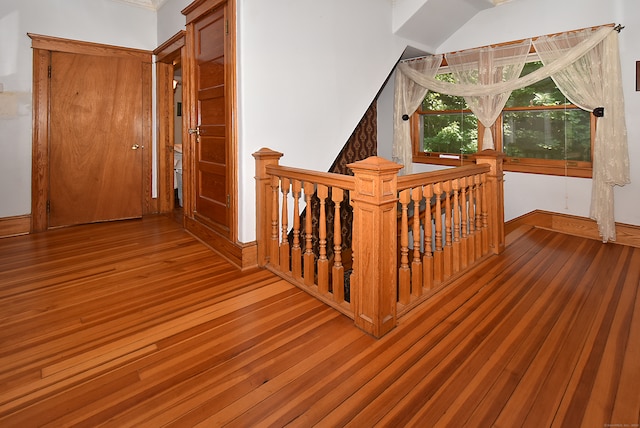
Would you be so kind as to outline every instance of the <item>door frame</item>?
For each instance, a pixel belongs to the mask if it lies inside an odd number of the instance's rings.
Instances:
[[[152,52],[144,50],[134,49],[27,33],[32,40],[33,58],[33,119],[32,152],[31,233],[45,231],[49,228],[48,210],[49,192],[49,147],[50,123],[49,119],[50,91],[49,77],[50,55],[52,51],[89,55],[134,58],[139,59],[143,68],[142,92],[143,96],[143,122],[142,126],[143,158],[143,194],[142,209],[143,215],[157,211],[156,202],[151,198],[152,136],[152,84],[151,80]]]
[[[241,266],[245,266],[246,250],[238,241],[238,156],[237,137],[238,133],[237,120],[236,31],[236,0],[196,0],[181,11],[186,18],[186,55],[183,59],[183,107],[185,130],[197,128],[198,122],[196,105],[197,101],[195,76],[194,39],[194,22],[221,7],[226,7],[225,56],[225,96],[229,105],[227,120],[229,127],[229,170],[230,216],[228,237],[200,222],[195,215],[195,152],[196,136],[192,134],[185,134],[183,141],[183,185],[185,225],[214,248],[221,248],[229,259]]]
[[[175,67],[182,64],[182,59],[185,55],[186,31],[181,30],[153,51],[156,56],[156,90],[157,98],[156,105],[158,157],[158,204],[160,213],[167,213],[172,211],[174,207],[174,173],[173,164],[174,120],[175,114],[173,82]],[[186,115],[182,114],[183,128],[183,142],[186,138]],[[187,104],[183,101],[183,107]]]

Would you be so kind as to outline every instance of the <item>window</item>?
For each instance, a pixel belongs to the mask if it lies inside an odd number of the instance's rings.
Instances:
[[[422,144],[421,148],[422,152],[443,155],[442,159],[453,159],[455,154],[461,156],[474,154],[477,150],[478,126],[478,121],[476,117],[468,108],[463,97],[452,96],[430,91],[425,98],[419,110],[420,118],[420,125],[419,130]],[[453,76],[449,73],[439,74],[436,78],[440,80],[453,82]]]
[[[595,118],[588,112],[580,109],[565,98],[550,77],[527,87],[513,91],[501,115],[496,121],[493,131],[496,148],[506,154],[504,170],[584,177],[591,177],[592,142],[594,135]],[[459,165],[472,161],[478,146],[478,134],[482,129],[482,125],[468,108],[462,97],[456,97],[429,91],[421,106],[412,118],[412,135],[414,151],[414,162]],[[539,61],[526,63],[522,73],[524,75],[542,66]],[[437,75],[439,80],[454,81],[450,72]]]

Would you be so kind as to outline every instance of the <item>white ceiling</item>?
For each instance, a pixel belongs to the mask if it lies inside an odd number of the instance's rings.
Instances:
[[[392,0],[396,8],[400,2],[408,1],[415,7],[409,17],[396,29],[395,33],[411,42],[403,58],[431,53],[476,14],[488,8],[495,7],[513,0]],[[113,0],[157,11],[167,0]]]
[[[396,23],[395,33],[408,40],[410,48],[414,50],[413,55],[420,52],[424,54],[432,53],[453,34],[477,14],[487,9],[495,7],[514,0],[397,0],[393,7],[398,7],[401,1],[411,1],[414,6],[411,14],[401,23]]]
[[[141,7],[153,10],[157,10],[168,0],[113,0],[116,1],[132,4]]]

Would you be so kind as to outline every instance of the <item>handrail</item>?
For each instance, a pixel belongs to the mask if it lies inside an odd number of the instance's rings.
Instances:
[[[485,164],[483,165],[468,165],[460,167],[449,168],[442,170],[414,174],[398,177],[398,191],[403,190],[421,185],[433,184],[439,182],[447,181],[461,178],[472,175],[487,173],[490,171],[490,166]]]
[[[316,171],[277,165],[268,165],[265,170],[268,174],[280,176],[303,181],[311,181],[331,187],[339,187],[348,190],[355,190],[355,180],[353,176],[351,176],[340,174]]]

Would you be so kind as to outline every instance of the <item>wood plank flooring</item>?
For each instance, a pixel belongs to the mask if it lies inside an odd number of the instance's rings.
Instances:
[[[505,253],[490,259],[402,319],[396,329],[379,341],[356,329],[352,321],[265,270],[239,271],[164,216],[75,227],[0,240],[0,427],[65,426],[172,427],[337,426],[603,427],[613,423],[636,427],[640,421],[640,250],[537,229],[521,230],[514,234]]]

